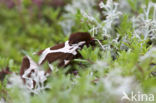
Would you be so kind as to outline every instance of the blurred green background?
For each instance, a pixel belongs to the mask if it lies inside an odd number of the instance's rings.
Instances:
[[[153,57],[156,55],[156,51],[148,53],[148,52],[152,47],[156,47],[154,43],[149,43],[150,39],[146,40],[139,41],[138,39],[133,37],[133,33],[134,29],[132,24],[131,17],[134,16],[134,17],[144,12],[143,11],[142,6],[147,6],[151,1],[156,2],[155,0],[114,0],[115,2],[119,2],[119,8],[122,1],[126,1],[129,5],[121,10],[125,11],[120,19],[120,23],[114,26],[113,31],[114,35],[110,39],[103,37],[100,31],[97,36],[96,34],[96,38],[102,40],[102,44],[109,45],[111,49],[107,51],[102,51],[99,45],[93,49],[85,47],[81,52],[83,59],[73,61],[77,63],[73,66],[69,66],[64,69],[60,69],[55,67],[57,70],[53,72],[53,73],[48,81],[52,89],[48,91],[45,91],[39,95],[31,96],[28,92],[28,94],[23,90],[15,87],[10,89],[6,88],[7,84],[7,79],[9,76],[5,79],[3,83],[0,82],[0,97],[6,97],[6,103],[81,103],[121,103],[120,99],[121,95],[116,94],[120,88],[125,86],[130,88],[135,91],[140,91],[144,93],[151,93],[156,94],[156,80],[155,76],[150,73],[156,69],[156,59]],[[87,11],[100,23],[104,21],[107,17],[102,15],[102,11],[100,10],[98,5],[100,1],[106,2],[107,0],[4,0],[0,0],[0,69],[2,69],[9,65],[12,72],[19,73],[19,69],[21,64],[22,59],[25,54],[22,52],[26,52],[30,55],[35,52],[62,42],[66,41],[71,33],[76,32],[88,32],[93,27],[94,23],[90,22],[88,19],[84,18],[80,11],[82,9]],[[77,69],[79,72],[79,76],[74,76],[71,74],[66,74],[67,69]],[[143,60],[139,59],[145,55],[147,57]],[[125,49],[120,48],[124,45],[127,48]],[[117,34],[119,34],[119,40],[115,39],[117,38]],[[99,78],[99,83],[93,82],[98,80]],[[112,85],[108,87],[107,83],[109,83]],[[92,5],[92,1],[96,2]],[[119,74],[116,70],[120,70]],[[117,40],[117,43],[112,41]],[[9,93],[4,93],[5,90]],[[134,80],[132,83],[131,79]],[[92,37],[94,35],[91,33]]]

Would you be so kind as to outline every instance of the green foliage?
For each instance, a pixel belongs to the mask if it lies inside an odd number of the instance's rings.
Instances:
[[[100,48],[95,48],[89,47],[89,48],[85,46],[82,50],[79,50],[79,51],[84,59],[89,60],[93,62],[94,62],[98,59],[99,49]]]
[[[8,79],[11,75],[6,76],[5,80],[2,82],[0,82],[0,101],[2,97],[6,99],[7,103],[104,103],[102,102],[111,103],[119,103],[120,97],[116,93],[114,90],[116,90],[119,84],[123,84],[125,84],[121,82],[118,84],[116,84],[119,80],[115,79],[119,77],[123,79],[130,77],[135,78],[134,84],[138,85],[140,90],[144,93],[152,93],[156,95],[155,91],[156,85],[156,80],[155,76],[150,73],[156,71],[156,51],[152,52],[149,56],[148,52],[155,46],[148,44],[149,40],[140,40],[133,36],[134,29],[132,23],[130,19],[133,15],[136,15],[143,12],[142,8],[138,8],[139,5],[137,0],[127,0],[131,8],[130,12],[122,15],[120,19],[120,23],[115,26],[114,32],[110,39],[106,38],[102,36],[100,30],[95,36],[95,38],[100,39],[102,44],[110,46],[110,50],[103,50],[97,42],[95,47],[83,47],[83,49],[79,51],[82,57],[73,60],[72,65],[62,68],[58,68],[54,63],[54,70],[51,75],[47,80],[47,84],[50,88],[50,89],[43,91],[37,95],[31,95],[25,89],[14,86],[13,88],[7,88],[8,83]],[[65,41],[68,39],[69,35],[64,33],[59,23],[67,19],[64,15],[69,14],[64,9],[64,7],[59,8],[55,8],[45,3],[40,7],[33,4],[31,0],[23,0],[22,5],[19,5],[12,8],[8,8],[4,5],[0,6],[0,70],[4,69],[8,66],[12,72],[15,72],[18,76],[20,68],[22,59],[24,55],[28,55],[32,57],[34,61],[39,60],[37,56],[32,54],[35,52]],[[89,23],[88,19],[83,17],[81,10],[82,9],[75,11],[75,14],[70,14],[72,19],[75,24],[71,29],[71,32],[87,32],[93,27],[94,23]],[[100,15],[93,15],[99,23],[103,23],[102,26],[104,26],[103,19],[98,18]],[[72,74],[68,73],[68,70],[77,70],[79,74],[76,76]],[[108,83],[109,82],[113,82],[112,85],[107,89],[107,83],[103,82],[108,79]],[[151,0],[146,0],[142,2],[142,3],[147,5]],[[108,78],[112,72],[115,72],[113,75],[113,79]],[[134,91],[133,82],[130,86]],[[95,10],[100,14],[96,7],[94,7]],[[120,71],[120,73],[116,73],[116,69]],[[147,55],[145,59],[140,58]],[[115,89],[110,88],[113,85]],[[43,67],[47,67],[46,63]],[[113,80],[116,80],[114,84]],[[93,36],[93,33],[90,34]],[[117,39],[117,35],[119,38]],[[112,92],[108,91],[111,90]]]

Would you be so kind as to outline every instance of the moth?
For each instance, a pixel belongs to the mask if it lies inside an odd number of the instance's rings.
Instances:
[[[37,68],[46,62],[48,62],[50,64],[56,61],[58,61],[58,66],[60,67],[64,67],[70,64],[70,63],[73,59],[81,57],[81,56],[78,50],[80,50],[86,45],[87,47],[96,45],[95,44],[95,41],[88,32],[78,32],[70,35],[69,40],[68,40],[64,43],[58,44],[52,47],[47,48],[36,53],[39,57],[39,59],[38,63],[35,63],[30,57],[26,56],[23,59],[20,71],[20,75],[24,82],[25,84],[27,79],[31,79],[32,75],[32,74],[37,73],[39,72]],[[51,73],[52,69],[49,64],[49,69],[45,72],[43,72],[36,75],[42,74],[43,79],[44,78]],[[34,87],[36,84],[37,83],[33,80],[32,79],[33,86],[30,87]]]
[[[32,58],[28,56],[25,56],[23,59],[23,60],[20,71],[20,75],[23,81],[27,88],[31,90],[34,89],[35,92],[35,88],[37,91],[39,88],[43,88],[44,86],[44,82],[48,79],[46,78],[50,75],[46,73],[42,68],[42,67],[32,60]]]
[[[88,46],[92,46],[96,44],[95,43],[94,38],[91,37],[89,33],[85,32],[76,32],[78,33],[74,33],[70,35],[69,40],[64,43],[59,44],[55,46],[47,48],[36,53],[40,56],[39,63],[38,61],[39,65],[43,64],[46,61],[48,61],[48,63],[51,63],[55,61],[59,61],[58,66],[64,66],[68,65],[71,61],[72,60],[76,58],[81,57],[80,53],[77,51],[80,50],[84,47],[85,44],[88,48]]]

